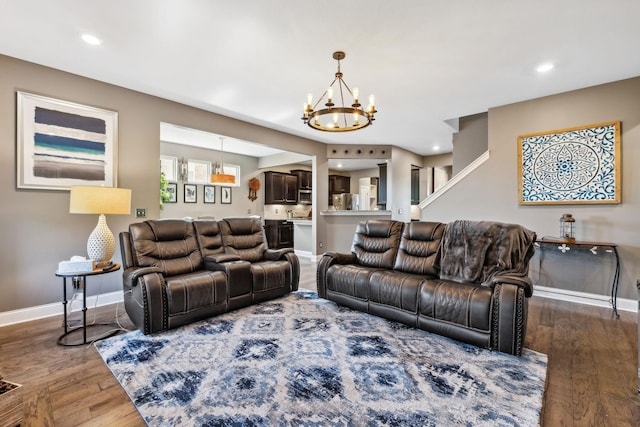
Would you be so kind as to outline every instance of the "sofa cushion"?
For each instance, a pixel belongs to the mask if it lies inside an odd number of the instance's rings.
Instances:
[[[290,262],[286,260],[279,260],[275,261],[265,261],[252,263],[250,267],[253,283],[253,291],[257,292],[284,287],[288,287],[291,283],[291,279],[292,271]]]
[[[399,271],[421,275],[438,276],[438,270],[434,263],[439,245],[445,228],[444,224],[437,222],[411,222],[405,225],[400,242],[399,249],[395,264],[394,269]]]
[[[262,223],[259,219],[247,218],[227,218],[219,222],[226,254],[227,253],[237,255],[243,260],[251,262],[257,262],[263,260],[264,252],[267,248]]]
[[[381,269],[356,265],[343,265],[337,264],[329,267],[326,275],[327,279],[327,291],[338,293],[364,300],[368,300],[369,296],[369,285],[370,277],[375,271],[384,271]]]
[[[402,230],[404,223],[399,221],[387,220],[370,220],[358,223],[352,245],[351,250],[356,256],[359,264],[363,266],[392,269],[394,264],[398,249]]]
[[[397,271],[376,271],[371,274],[370,281],[370,287],[369,302],[394,307],[417,315],[419,301],[418,294],[421,286],[426,277]]]
[[[454,324],[478,331],[489,333],[490,329],[492,298],[493,292],[491,288],[477,285],[437,279],[430,279],[423,282],[419,295],[419,315],[429,318]]]
[[[171,276],[193,272],[201,269],[203,265],[203,258],[198,246],[193,225],[190,221],[171,219],[163,219],[161,220],[152,220],[130,225],[129,229],[133,244],[136,264],[141,267],[153,266],[161,269],[164,276]]]
[[[224,250],[221,232],[219,224],[217,221],[207,220],[199,220],[197,221],[193,221],[194,228],[196,232],[197,241],[202,252],[203,258],[212,255],[223,254]]]
[[[186,313],[205,307],[225,303],[227,295],[226,286],[226,275],[220,271],[207,271],[204,270],[193,273],[173,276],[166,279],[166,289],[169,313],[170,315]]]

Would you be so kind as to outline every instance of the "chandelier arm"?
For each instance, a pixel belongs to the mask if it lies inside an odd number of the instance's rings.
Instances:
[[[313,106],[311,111],[315,111],[318,105],[324,98],[327,95],[328,89],[326,89]],[[332,87],[337,79],[338,78],[334,78],[334,79],[330,84],[328,87]]]
[[[343,108],[345,107],[343,89],[343,85],[346,86],[342,78],[339,78],[339,87],[340,91],[341,105]],[[347,127],[347,122],[346,113],[344,112],[342,113],[343,125],[345,127]]]

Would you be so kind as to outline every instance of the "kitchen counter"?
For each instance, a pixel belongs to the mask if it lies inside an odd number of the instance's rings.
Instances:
[[[313,224],[312,223],[311,219],[305,218],[294,218],[293,219],[289,219],[287,220],[297,225],[310,226]]]
[[[325,216],[391,216],[392,212],[388,210],[324,210],[320,212],[320,215]]]

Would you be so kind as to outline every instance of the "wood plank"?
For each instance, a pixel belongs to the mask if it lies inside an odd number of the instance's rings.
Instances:
[[[619,320],[613,318],[611,309],[587,306],[537,297],[532,297],[529,306],[528,330],[524,346],[548,355],[548,373],[541,424],[545,426],[640,426],[640,400],[637,394],[637,314],[622,312]],[[8,380],[22,384],[24,388],[23,403],[24,426],[145,426],[144,422],[122,388],[110,372],[93,346],[61,347],[56,344],[57,337],[62,333],[62,316],[48,318],[0,328],[1,375]],[[90,319],[95,309],[96,321],[113,321],[117,313],[122,323],[131,328],[121,304],[90,309]],[[301,258],[301,288],[316,290],[315,262]]]

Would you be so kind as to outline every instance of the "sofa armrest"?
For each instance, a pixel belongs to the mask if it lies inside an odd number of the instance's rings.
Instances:
[[[165,281],[160,268],[156,267],[132,267],[127,269],[123,273],[123,280],[124,302],[125,308],[129,317],[136,327],[146,334],[152,333],[167,329],[167,302],[165,290]]]
[[[263,255],[265,260],[269,260],[272,261],[282,259],[285,254],[288,253],[294,252],[294,248],[283,248],[279,249],[269,249],[265,250]]]
[[[148,274],[162,274],[162,270],[158,267],[131,267],[123,270],[123,283],[126,288],[131,288],[135,287],[138,283],[139,278]]]
[[[502,275],[497,275],[491,278],[489,285],[493,287],[498,284],[511,284],[519,287],[523,289],[526,297],[531,297],[533,292],[533,285],[531,279],[527,276],[513,275],[506,274]]]
[[[222,254],[209,255],[205,258],[205,262],[207,261],[211,261],[215,263],[222,263],[241,260],[240,256],[239,256],[235,254],[230,254],[220,253]]]
[[[325,252],[318,263],[317,272],[317,283],[318,297],[326,299],[327,291],[327,274],[328,270],[332,265],[337,264],[345,265],[348,264],[358,264],[357,258],[354,253],[349,253]]]
[[[492,316],[491,323],[491,348],[495,350],[519,356],[521,355],[527,326],[528,306],[528,299],[525,295],[524,289],[517,285],[505,283],[499,283],[494,287]]]

